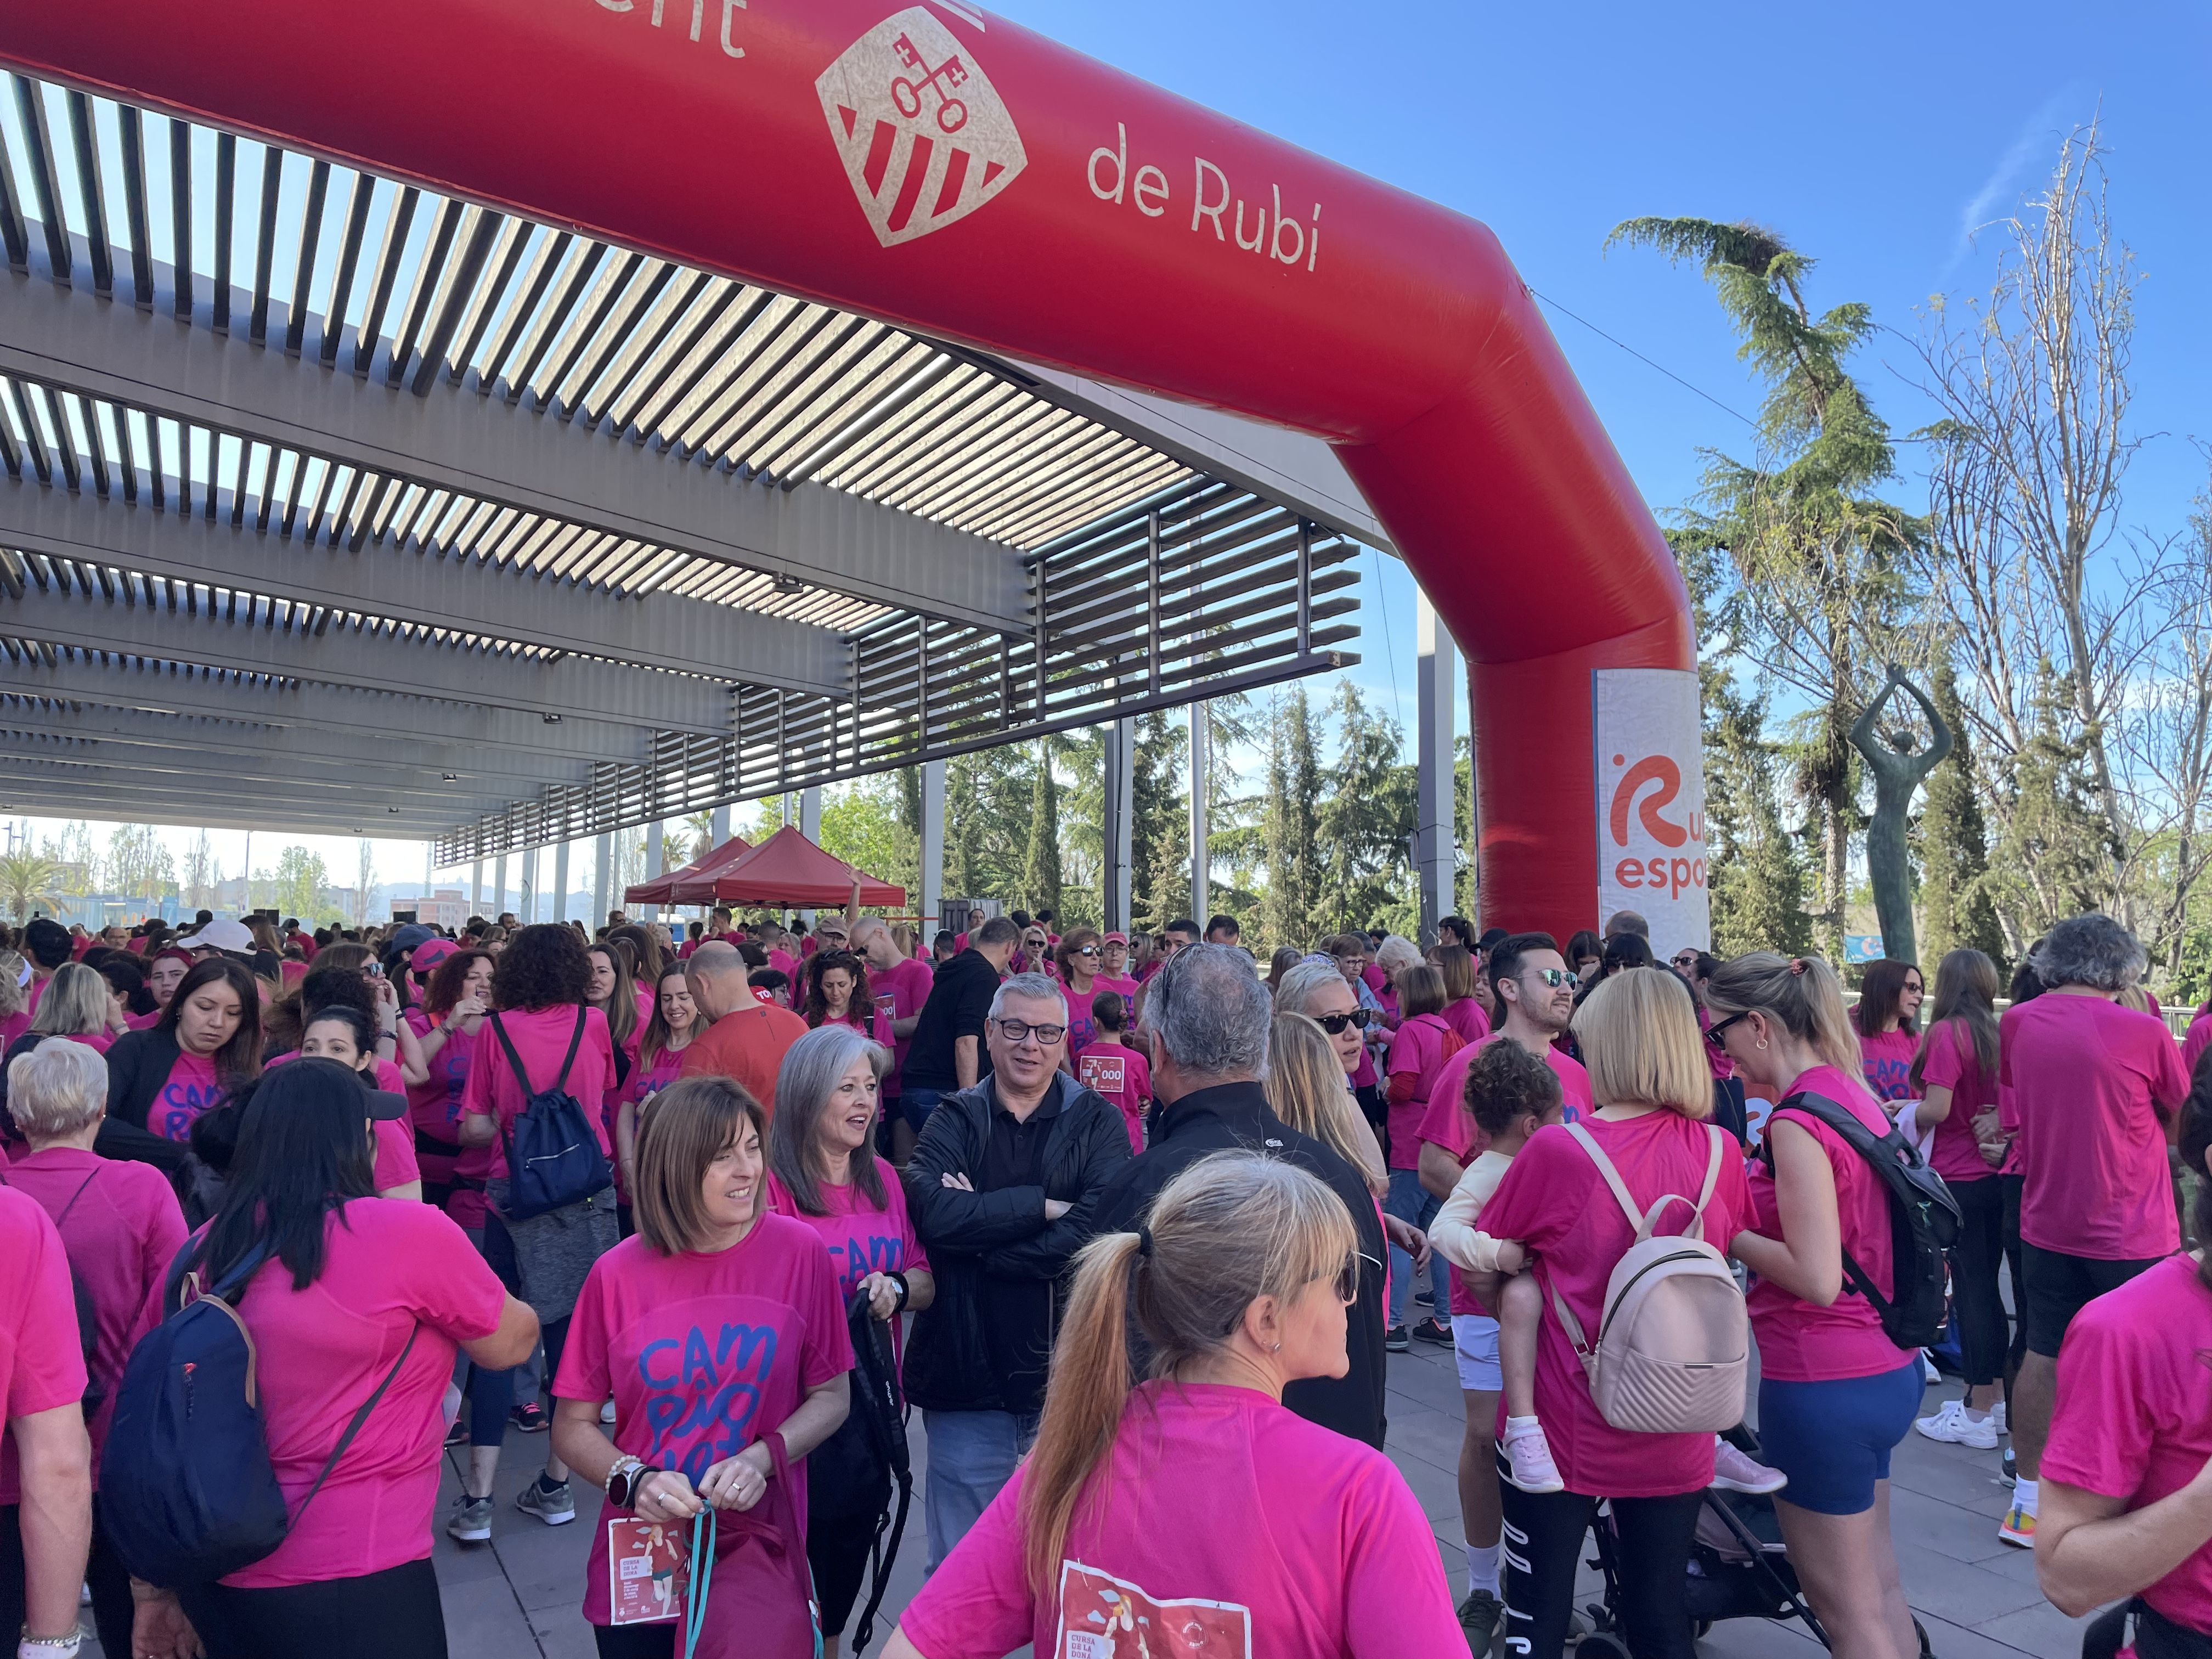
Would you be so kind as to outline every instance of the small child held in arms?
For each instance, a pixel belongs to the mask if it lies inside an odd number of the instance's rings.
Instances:
[[[1076,1080],[1118,1107],[1123,1115],[1133,1154],[1145,1150],[1143,1113],[1151,1094],[1148,1063],[1143,1055],[1121,1043],[1127,1020],[1127,1004],[1121,992],[1100,991],[1093,997],[1091,1009],[1097,1035],[1074,1062]]]
[[[1488,1147],[1471,1162],[1428,1230],[1431,1246],[1466,1273],[1505,1274],[1491,1334],[1497,1351],[1507,1411],[1504,1445],[1514,1485],[1534,1492],[1558,1492],[1564,1487],[1534,1416],[1534,1375],[1542,1302],[1533,1276],[1522,1273],[1525,1257],[1518,1243],[1495,1238],[1476,1227],[1482,1207],[1495,1193],[1513,1158],[1540,1125],[1562,1121],[1563,1097],[1559,1079],[1549,1066],[1511,1039],[1488,1042],[1467,1069],[1463,1099],[1477,1126],[1488,1139]]]

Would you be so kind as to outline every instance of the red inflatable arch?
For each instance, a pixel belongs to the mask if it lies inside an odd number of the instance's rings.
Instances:
[[[930,332],[1322,435],[1334,446],[1470,662],[1486,921],[1570,929],[1618,902],[1645,911],[1662,950],[1705,939],[1694,649],[1684,592],[1661,534],[1496,238],[1482,225],[1282,143],[952,0],[232,0],[211,11],[162,0],[110,0],[98,7],[16,7],[0,56],[27,70],[189,114]]]

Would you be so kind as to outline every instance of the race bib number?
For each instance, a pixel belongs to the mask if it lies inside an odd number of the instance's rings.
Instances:
[[[617,1517],[608,1520],[611,1626],[672,1621],[679,1617],[682,1607],[676,1583],[689,1556],[684,1528],[631,1517]]]
[[[1053,1659],[1251,1659],[1250,1611],[1242,1605],[1199,1599],[1157,1601],[1134,1584],[1072,1561],[1064,1561],[1060,1585],[1058,1632]]]
[[[1126,1059],[1117,1055],[1084,1054],[1078,1061],[1079,1081],[1083,1086],[1109,1098],[1120,1098],[1125,1087]]]

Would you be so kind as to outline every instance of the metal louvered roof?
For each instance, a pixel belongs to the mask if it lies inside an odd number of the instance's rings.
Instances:
[[[256,732],[374,730],[377,714],[453,746],[434,767],[380,760],[386,817],[438,835],[448,862],[853,775],[1338,665],[1356,632],[1346,517],[1193,464],[1204,456],[1032,372],[872,319],[128,105],[16,76],[0,106],[0,747],[15,803],[40,811],[83,767],[76,799],[128,804],[128,769],[95,769],[64,740],[76,720],[113,754],[197,753],[239,806],[284,823],[348,798],[315,775],[265,781],[206,726],[220,713]],[[469,765],[471,753],[531,748],[493,716],[567,728],[525,776]]]

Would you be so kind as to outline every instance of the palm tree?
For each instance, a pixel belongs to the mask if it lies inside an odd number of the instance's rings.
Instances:
[[[9,914],[20,921],[28,920],[37,909],[53,910],[59,908],[58,883],[62,872],[57,861],[27,851],[0,856],[0,902],[4,902]]]

